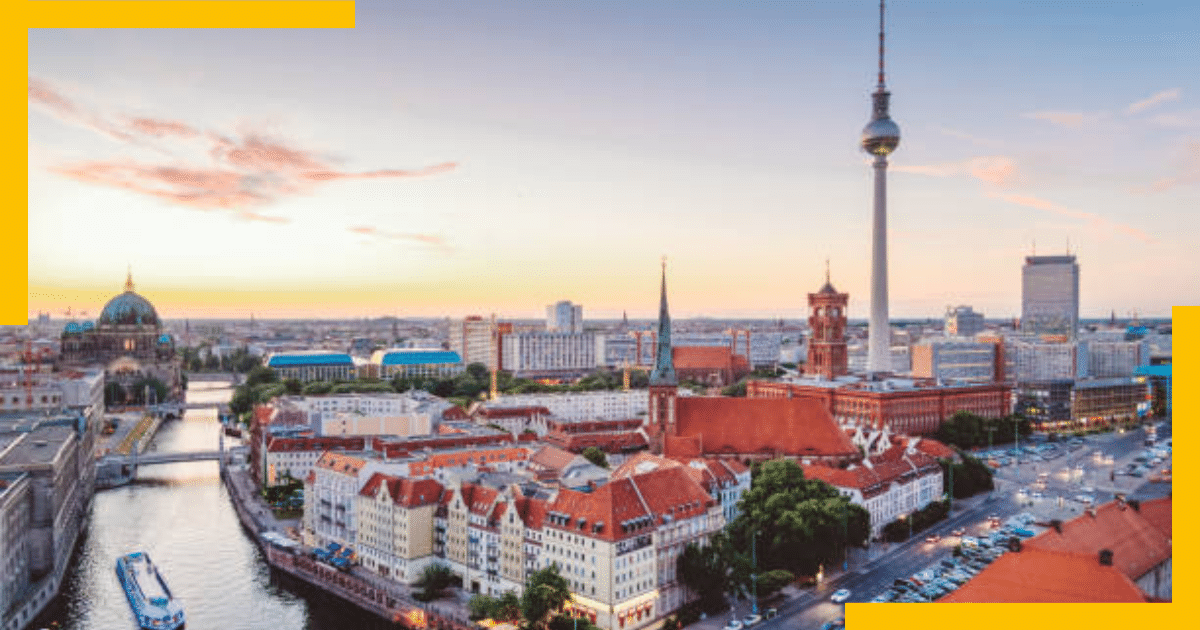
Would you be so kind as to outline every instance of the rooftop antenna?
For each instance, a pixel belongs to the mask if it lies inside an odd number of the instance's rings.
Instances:
[[[830,284],[830,269],[829,258],[827,257],[825,261],[826,271],[826,285]]]
[[[884,1],[880,0],[880,22],[879,45],[879,60],[878,87],[879,92],[885,90],[884,54],[884,41],[885,37],[884,28]]]

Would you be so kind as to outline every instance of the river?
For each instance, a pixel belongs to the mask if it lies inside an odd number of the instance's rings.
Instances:
[[[334,597],[271,570],[239,522],[219,477],[217,462],[186,462],[142,467],[134,484],[96,492],[89,525],[81,539],[59,595],[30,627],[35,629],[55,625],[65,630],[137,630],[137,626],[114,570],[118,555],[144,549],[161,569],[169,586],[185,607],[188,630],[301,630],[381,629],[393,626]],[[186,411],[183,419],[164,423],[149,449],[165,452],[217,449],[219,427],[215,408]],[[227,384],[197,382],[189,385],[188,402],[226,402],[232,393]]]

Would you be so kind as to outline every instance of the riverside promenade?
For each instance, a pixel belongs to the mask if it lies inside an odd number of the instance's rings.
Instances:
[[[262,551],[270,566],[314,587],[335,595],[402,628],[449,630],[475,630],[477,626],[468,619],[467,612],[458,600],[449,601],[417,602],[407,585],[372,574],[361,567],[354,567],[349,573],[312,559],[310,549],[300,545],[286,549],[263,538],[262,534],[273,532],[286,537],[289,529],[295,531],[299,526],[299,520],[276,520],[273,511],[261,500],[247,469],[231,468],[223,478],[239,520]]]

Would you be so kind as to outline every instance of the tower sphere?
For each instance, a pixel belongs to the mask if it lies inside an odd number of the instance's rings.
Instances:
[[[864,151],[873,155],[888,155],[897,148],[900,138],[899,126],[887,117],[875,118],[864,127],[861,138],[861,145]]]

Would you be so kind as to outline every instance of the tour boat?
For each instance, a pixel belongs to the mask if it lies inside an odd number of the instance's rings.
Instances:
[[[116,571],[141,629],[149,630],[176,630],[184,627],[185,619],[183,608],[179,601],[173,597],[163,578],[146,553],[138,551],[119,557],[116,564]]]

